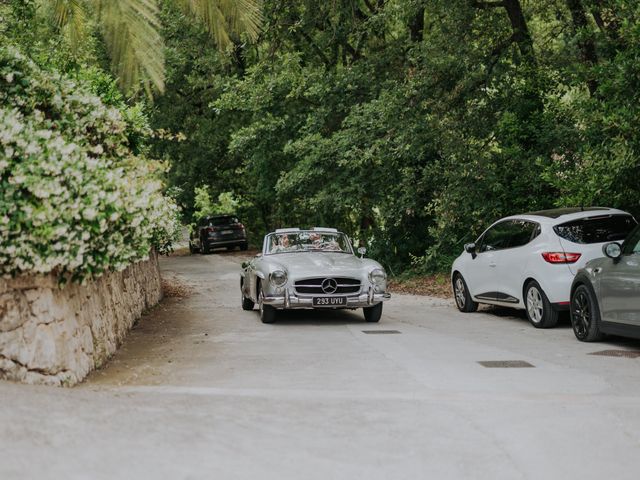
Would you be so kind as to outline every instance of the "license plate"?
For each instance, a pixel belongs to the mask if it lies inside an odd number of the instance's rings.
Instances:
[[[226,235],[233,234],[233,230],[223,230],[221,233],[224,235]]]
[[[324,307],[346,306],[347,302],[347,297],[313,297],[313,306]]]

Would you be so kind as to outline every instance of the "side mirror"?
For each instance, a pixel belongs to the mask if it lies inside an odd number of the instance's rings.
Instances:
[[[367,249],[364,247],[359,247],[357,251],[360,255],[360,258],[363,258],[366,253]]]
[[[467,253],[471,254],[473,259],[475,259],[477,255],[477,248],[475,243],[469,243],[464,245],[464,249]]]
[[[608,257],[614,260],[618,260],[622,255],[622,247],[619,243],[615,242],[604,244],[603,249],[603,253]]]

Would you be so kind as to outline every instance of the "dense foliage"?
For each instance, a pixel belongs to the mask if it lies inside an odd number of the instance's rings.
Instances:
[[[265,0],[263,4],[265,22],[260,40],[232,56],[219,55],[202,30],[165,5],[163,16],[167,46],[167,93],[156,105],[154,125],[187,135],[184,143],[158,141],[155,152],[172,159],[171,181],[182,189],[181,202],[193,213],[195,188],[206,187],[213,198],[229,190],[241,201],[240,213],[256,239],[266,230],[283,225],[327,225],[339,227],[366,243],[396,274],[412,263],[420,269],[441,269],[488,224],[503,215],[554,206],[607,205],[640,213],[638,111],[640,35],[640,4],[634,0],[453,0],[340,0],[320,3],[309,0]]]
[[[11,41],[17,41],[32,54],[44,43],[64,45],[69,51],[68,59],[74,62],[95,62],[95,57],[99,52],[104,69],[113,73],[119,86],[129,94],[137,94],[144,90],[150,100],[157,93],[163,93],[165,77],[164,56],[165,51],[159,16],[159,0],[0,0],[0,38],[7,33]],[[166,0],[173,6],[178,8],[192,20],[202,25],[221,51],[236,48],[244,38],[256,39],[262,19],[259,0]],[[49,59],[49,63],[56,57],[61,58],[55,52]],[[40,50],[46,57],[48,52]]]
[[[446,269],[454,256],[492,221],[506,214],[557,206],[603,205],[623,208],[640,215],[639,158],[640,3],[635,0],[362,0],[265,0],[258,2],[159,0],[113,0],[120,5],[143,6],[154,13],[148,26],[166,47],[162,52],[164,94],[150,101],[123,97],[108,73],[116,60],[107,27],[95,14],[88,15],[82,45],[73,43],[74,6],[100,5],[101,1],[6,0],[0,4],[0,34],[13,40],[42,67],[54,67],[91,89],[102,101],[123,113],[128,148],[145,155],[148,135],[153,131],[152,155],[170,164],[170,183],[190,222],[195,215],[234,209],[248,227],[255,244],[265,231],[282,226],[337,226],[364,244],[396,275],[412,266],[422,271]],[[32,22],[46,13],[42,6],[60,5],[66,21]],[[206,12],[215,5],[225,6],[226,13],[215,18]],[[234,9],[246,4],[247,24]],[[4,116],[3,122],[27,122],[27,118]],[[146,125],[147,112],[151,119],[151,131]],[[220,32],[231,32],[224,42]]]
[[[160,166],[135,155],[132,150],[141,147],[136,140],[145,134],[136,109],[124,109],[127,119],[118,108],[108,106],[89,90],[93,87],[82,81],[72,81],[62,75],[41,69],[13,48],[0,47],[0,274],[35,273],[56,273],[63,279],[79,280],[100,274],[109,269],[121,270],[134,261],[146,258],[153,245],[161,251],[168,248],[180,225],[176,203],[163,196],[157,170]]]

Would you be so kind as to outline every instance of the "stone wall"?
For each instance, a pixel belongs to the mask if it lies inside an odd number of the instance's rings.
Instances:
[[[162,295],[157,255],[153,254],[149,260],[133,264],[123,271],[106,274],[94,281],[88,281],[86,285],[70,284],[59,288],[56,276],[23,276],[12,279],[0,279],[0,378],[32,383],[55,385],[72,385],[82,380],[92,370],[101,366],[116,350],[133,324],[140,316],[144,310],[157,304]]]

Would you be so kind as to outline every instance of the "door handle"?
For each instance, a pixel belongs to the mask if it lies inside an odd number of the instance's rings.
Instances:
[[[496,266],[496,263],[490,263],[489,266],[493,268],[497,267]]]

